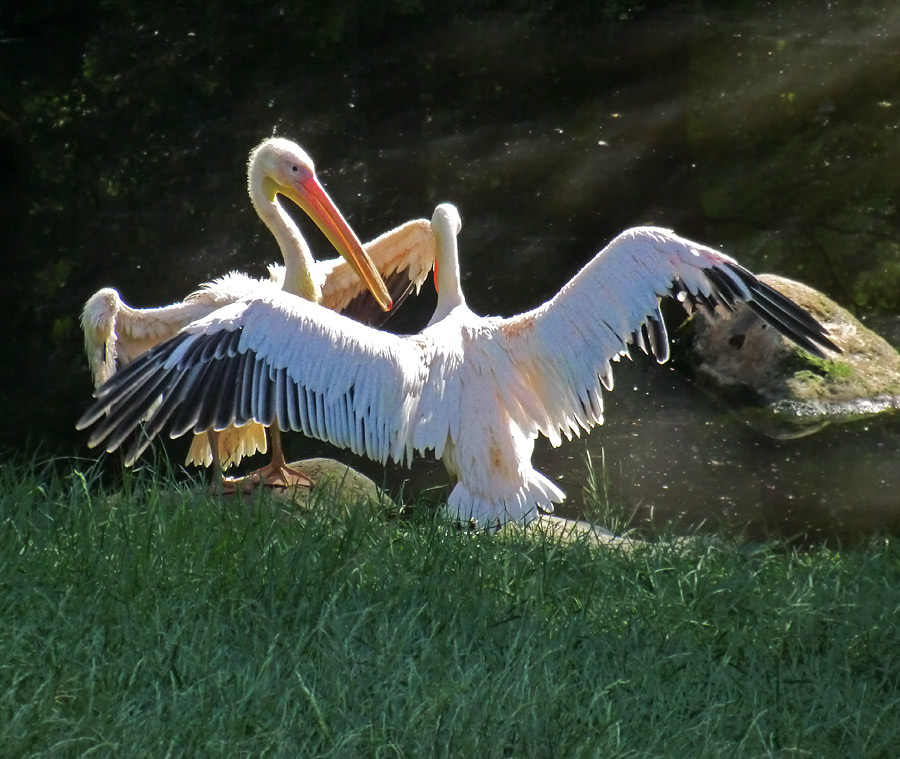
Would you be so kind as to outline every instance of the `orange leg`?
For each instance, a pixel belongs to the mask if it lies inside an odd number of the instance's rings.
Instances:
[[[314,483],[310,478],[299,471],[288,466],[285,460],[281,443],[280,431],[276,425],[270,428],[272,448],[272,456],[269,464],[241,478],[223,478],[223,486],[226,492],[247,492],[258,485],[285,488],[294,486],[313,487]]]

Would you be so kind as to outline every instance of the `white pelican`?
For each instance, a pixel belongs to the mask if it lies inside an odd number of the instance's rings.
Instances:
[[[225,305],[278,288],[371,323],[381,311],[366,298],[368,285],[383,308],[389,308],[391,297],[400,302],[413,286],[417,291],[432,269],[437,243],[427,219],[411,221],[383,235],[360,249],[358,240],[317,179],[311,159],[299,146],[283,138],[264,139],[251,153],[248,164],[248,190],[255,210],[277,240],[285,265],[269,265],[269,279],[260,280],[235,271],[203,285],[184,300],[165,307],[138,309],[127,306],[114,288],[103,288],[88,300],[81,315],[86,351],[96,387],[109,379],[116,370],[196,320]],[[225,469],[257,451],[267,452],[265,427],[255,422],[239,427],[230,427],[216,434],[217,468]],[[278,194],[290,198],[313,218],[344,258],[316,262],[298,227],[278,201]],[[276,483],[292,481],[292,471],[286,467],[277,428],[273,428],[272,462],[257,474],[261,481]],[[196,435],[187,457],[187,463],[209,466],[215,456],[206,433]],[[388,283],[392,293],[387,292],[376,270]]]
[[[531,467],[531,453],[538,432],[556,444],[602,422],[601,388],[612,389],[611,361],[627,354],[629,342],[638,345],[662,362],[668,358],[668,338],[659,308],[659,297],[672,294],[689,307],[727,311],[743,300],[768,323],[815,355],[837,349],[820,323],[724,254],[660,228],[640,227],[623,232],[589,262],[554,298],[532,311],[510,318],[482,318],[468,310],[461,290],[456,245],[460,219],[453,205],[440,205],[432,221],[440,240],[435,270],[438,304],[430,324],[418,335],[402,337],[372,329],[304,301],[277,293],[234,303],[184,328],[178,335],[134,362],[97,391],[96,400],[76,424],[81,429],[95,424],[88,442],[115,451],[142,421],[148,423],[129,449],[125,463],[132,463],[163,426],[171,424],[171,436],[255,420],[302,432],[379,460],[409,461],[414,451],[433,450],[455,480],[446,505],[451,516],[489,527],[513,520],[524,524],[565,497],[558,487]]]

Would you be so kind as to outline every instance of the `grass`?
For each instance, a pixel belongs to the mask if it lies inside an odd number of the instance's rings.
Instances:
[[[0,468],[0,744],[8,757],[460,757],[895,757],[900,735],[900,543],[884,536],[845,551],[821,547],[798,553],[780,544],[663,540],[626,550],[518,533],[492,537],[461,533],[422,507],[409,519],[387,520],[365,508],[337,513],[325,504],[290,520],[272,503],[229,509],[162,476],[129,475],[109,493],[94,470],[76,464],[60,476],[35,464]]]

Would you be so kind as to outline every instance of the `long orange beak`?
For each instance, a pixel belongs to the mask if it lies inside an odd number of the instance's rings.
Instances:
[[[364,249],[358,238],[326,191],[314,175],[297,182],[292,188],[297,191],[287,195],[310,216],[335,248],[348,262],[373,295],[384,311],[389,311],[392,306],[392,300],[380,274]]]

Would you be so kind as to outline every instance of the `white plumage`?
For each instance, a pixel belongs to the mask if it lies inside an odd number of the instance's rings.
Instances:
[[[486,525],[528,521],[564,498],[562,491],[530,465],[535,437],[543,433],[554,445],[602,422],[601,386],[612,389],[611,362],[636,344],[665,361],[669,343],[659,309],[659,297],[675,294],[686,306],[730,310],[736,300],[746,301],[763,319],[816,355],[834,347],[822,326],[795,304],[767,286],[727,256],[661,228],[643,227],[622,232],[551,300],[534,310],[509,319],[479,317],[469,310],[461,293],[456,241],[461,222],[453,205],[438,206],[431,222],[439,238],[436,272],[438,304],[430,324],[418,335],[399,337],[366,327],[309,303],[275,292],[258,299],[239,301],[193,323],[100,388],[95,403],[78,422],[79,428],[95,425],[88,443],[115,450],[142,420],[148,422],[145,435],[134,442],[126,460],[131,463],[163,425],[171,424],[171,435],[256,420],[332,442],[379,461],[408,461],[415,451],[433,450],[456,480],[447,503],[452,516]],[[222,388],[213,398],[207,388]]]
[[[374,283],[375,270],[389,283],[390,295],[381,287],[378,294],[383,303],[402,300],[412,288],[417,292],[433,267],[437,244],[428,219],[410,221],[366,244],[362,255],[357,239],[317,180],[311,159],[298,145],[279,137],[265,140],[251,152],[248,164],[248,189],[255,210],[276,238],[285,263],[269,265],[269,279],[257,279],[235,271],[205,284],[182,301],[159,308],[133,308],[126,304],[114,288],[102,288],[87,301],[82,314],[85,348],[96,387],[110,378],[115,371],[188,325],[226,305],[242,299],[260,297],[273,290],[284,290],[369,322],[376,321],[382,312],[374,298],[368,296],[367,282]],[[220,466],[225,469],[257,451],[266,453],[267,445],[264,427],[256,422],[219,431],[216,444]],[[280,194],[291,198],[312,217],[346,257],[316,262],[299,229],[277,199]],[[187,462],[209,467],[213,457],[206,433],[196,436],[187,457]],[[360,278],[360,267],[366,269],[367,281]],[[281,456],[277,440],[274,458]]]

